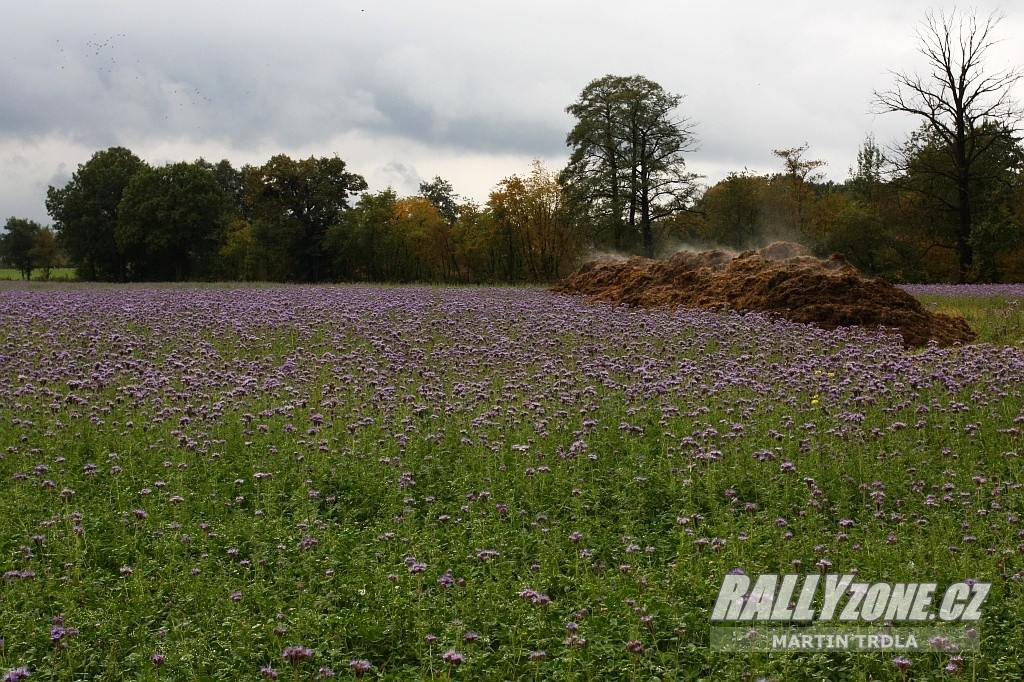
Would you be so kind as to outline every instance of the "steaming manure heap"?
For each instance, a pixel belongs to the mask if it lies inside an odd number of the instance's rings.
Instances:
[[[642,308],[662,306],[763,312],[830,330],[843,326],[888,327],[900,331],[906,347],[921,347],[933,340],[943,346],[972,342],[977,336],[963,318],[927,311],[915,297],[887,282],[866,277],[837,253],[824,260],[814,257],[804,246],[779,241],[759,250],[734,254],[721,250],[677,252],[664,261],[637,257],[626,259],[607,257],[586,262],[579,270],[553,287],[552,292],[586,295],[591,301],[606,301]]]

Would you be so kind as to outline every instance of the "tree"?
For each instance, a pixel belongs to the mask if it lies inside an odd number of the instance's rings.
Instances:
[[[1000,275],[996,262],[997,255],[1013,248],[1019,240],[1012,216],[1014,197],[1021,184],[1024,167],[1024,149],[1019,140],[996,123],[991,122],[979,127],[977,137],[984,142],[985,151],[977,157],[972,166],[972,179],[968,196],[972,217],[972,229],[970,241],[971,259],[970,269],[966,274],[972,279],[995,281]],[[960,212],[960,194],[954,162],[946,152],[945,143],[930,127],[924,125],[914,133],[899,151],[898,160],[899,173],[894,182],[895,186],[911,196],[914,221],[905,229],[923,229],[924,248],[948,250],[959,256]],[[964,278],[963,263],[958,259],[958,277]]]
[[[389,188],[379,192],[362,194],[351,211],[347,214],[344,223],[337,223],[330,228],[324,243],[334,262],[334,269],[348,279],[383,281],[395,279],[395,267],[399,257],[394,226],[397,196],[393,189]]]
[[[572,150],[569,163],[562,176],[572,199],[598,218],[598,232],[611,232],[611,245],[618,250],[625,248],[638,236],[645,256],[654,257],[653,222],[689,207],[696,192],[696,176],[685,172],[684,154],[696,149],[690,120],[673,115],[683,96],[668,93],[659,85],[641,76],[622,77],[609,75],[587,84],[576,102],[565,109],[578,120],[565,141]]]
[[[195,162],[209,171],[229,197],[231,209],[235,216],[248,219],[248,215],[244,201],[245,175],[252,167],[247,165],[239,169],[234,168],[229,160],[223,159],[215,164],[206,161],[201,158]]]
[[[452,184],[436,175],[432,181],[419,183],[419,195],[427,199],[437,208],[439,212],[450,224],[454,225],[459,216],[460,197],[454,191]]]
[[[31,220],[10,217],[5,224],[6,233],[0,236],[0,258],[20,271],[22,278],[30,280],[35,260],[33,249],[36,245],[38,236],[44,229],[39,223]]]
[[[391,224],[394,234],[393,245],[398,247],[393,250],[397,279],[404,281],[429,281],[446,278],[449,251],[446,245],[449,239],[446,235],[450,228],[447,222],[434,204],[424,197],[415,196],[398,199],[395,203],[395,211]]]
[[[460,197],[455,193],[452,184],[436,175],[432,181],[421,183],[419,187],[420,196],[426,198],[437,210],[447,224],[447,229],[437,236],[441,241],[440,245],[444,252],[447,274],[446,279],[458,279],[460,269],[455,241],[455,228],[459,218]]]
[[[62,259],[62,255],[57,240],[55,232],[50,227],[42,227],[37,233],[32,247],[29,253],[33,267],[43,269],[43,280],[49,280],[51,270],[59,265]]]
[[[493,214],[488,208],[483,208],[471,201],[466,201],[458,206],[459,219],[456,225],[457,258],[462,267],[461,280],[475,283],[498,281],[500,269],[499,251],[496,238],[497,229]]]
[[[209,165],[201,161],[192,163],[180,162],[157,168],[145,168],[136,173],[126,188],[118,208],[118,223],[115,234],[118,247],[127,260],[126,277],[132,280],[170,280],[179,281],[212,272],[212,260],[221,241],[231,206],[231,198],[218,181]]]
[[[580,242],[577,227],[570,210],[564,205],[561,188],[555,175],[548,171],[539,161],[535,161],[530,174],[526,177],[514,176],[501,181],[491,193],[488,203],[498,227],[499,232],[508,236],[511,248],[517,252],[513,262],[522,263],[526,276],[533,281],[550,281],[564,275],[578,255]]]
[[[773,154],[783,160],[785,172],[774,179],[781,181],[782,196],[781,217],[787,230],[803,238],[816,237],[810,233],[810,216],[815,198],[815,191],[813,184],[820,182],[824,176],[817,170],[827,164],[821,160],[804,159],[804,155],[810,146],[806,143],[794,148],[773,150]]]
[[[261,274],[253,261],[254,242],[252,227],[248,222],[240,218],[236,218],[227,222],[224,232],[224,236],[217,255],[217,269],[219,278],[237,281],[250,281],[256,279]]]
[[[763,218],[765,198],[768,192],[769,181],[767,177],[745,173],[731,173],[723,180],[710,187],[702,196],[699,206],[705,217],[705,228],[710,241],[737,249],[753,247],[762,241],[764,229]]]
[[[874,93],[875,105],[883,112],[902,112],[921,117],[924,125],[938,145],[939,157],[945,158],[955,192],[956,221],[954,237],[961,281],[969,277],[974,260],[974,231],[976,215],[972,203],[979,159],[999,140],[999,135],[984,134],[995,125],[1009,135],[1018,129],[1022,116],[1021,110],[1011,95],[1013,87],[1024,75],[1019,67],[991,70],[986,65],[988,53],[996,42],[992,34],[1000,19],[995,14],[980,22],[974,13],[955,10],[951,14],[928,12],[917,33],[918,51],[926,60],[930,72],[925,76],[901,71],[892,73],[895,82],[892,89]]]
[[[285,275],[289,280],[316,281],[328,275],[330,258],[323,247],[328,228],[340,221],[343,213],[349,209],[349,197],[368,188],[362,176],[348,172],[344,161],[337,157],[294,160],[284,154],[274,156],[263,166],[250,169],[245,173],[245,198],[255,215],[266,225],[256,233],[269,235],[274,241],[265,245],[270,248],[281,246]]]
[[[125,281],[127,275],[126,260],[117,243],[115,235],[118,219],[118,208],[124,191],[135,174],[148,166],[129,150],[120,146],[95,153],[88,162],[79,166],[69,183],[63,188],[48,187],[46,203],[47,209],[54,222],[59,239],[81,279]]]
[[[858,151],[856,168],[850,168],[847,186],[860,198],[867,201],[876,201],[879,192],[885,183],[886,170],[890,163],[885,153],[875,140],[873,136],[869,134]]]

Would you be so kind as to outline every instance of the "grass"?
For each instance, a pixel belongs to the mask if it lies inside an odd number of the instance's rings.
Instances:
[[[76,274],[74,268],[51,268],[49,276],[49,281],[72,281],[76,280]],[[18,270],[14,268],[0,268],[0,281],[6,280],[15,281],[22,280],[22,273]],[[43,269],[38,268],[33,270],[32,275],[32,281],[43,281],[44,273]]]
[[[991,581],[979,651],[955,665],[965,679],[1010,679],[1024,672],[1024,616],[1019,425],[1024,419],[1021,351],[986,345],[908,354],[894,340],[855,332],[832,334],[749,316],[621,310],[530,290],[342,287],[0,287],[0,674],[25,665],[37,679],[235,680],[278,674],[283,679],[357,676],[350,661],[370,661],[364,679],[579,680],[627,679],[946,680],[950,653],[911,654],[908,670],[894,665],[893,654],[726,654],[708,650],[711,607],[726,572],[856,572],[866,581]],[[997,344],[1019,332],[1003,330],[1008,301],[946,299],[927,302],[974,311],[982,337]]]
[[[930,311],[963,316],[972,328],[979,333],[978,342],[1019,347],[1024,343],[1024,310],[1021,305],[1024,295],[1010,296],[979,296],[917,295]]]

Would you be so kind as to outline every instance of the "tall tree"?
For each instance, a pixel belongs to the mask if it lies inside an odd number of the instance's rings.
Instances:
[[[457,254],[457,248],[455,242],[455,229],[459,219],[459,211],[461,198],[455,193],[452,184],[436,175],[432,181],[420,183],[419,194],[433,204],[447,224],[447,229],[437,236],[442,242],[440,246],[444,251],[446,279],[452,280],[458,278],[461,270]]]
[[[1011,217],[1014,196],[1024,181],[1024,149],[1019,140],[995,123],[989,123],[979,128],[978,137],[984,140],[985,151],[974,161],[968,199],[971,207],[972,228],[969,246],[972,254],[970,277],[991,282],[1000,276],[996,263],[996,256],[1015,247],[1020,240]],[[945,142],[928,126],[923,126],[910,137],[897,156],[900,172],[893,185],[914,197],[914,208],[923,214],[914,223],[925,231],[925,248],[949,250],[959,255],[960,215],[961,206],[957,172],[953,161],[946,152]]]
[[[125,281],[127,275],[126,260],[117,243],[115,235],[118,219],[118,208],[124,191],[135,174],[148,165],[124,147],[113,147],[95,154],[73,174],[71,181],[63,188],[50,187],[47,192],[46,205],[62,244],[81,279]]]
[[[654,257],[653,222],[688,207],[696,194],[696,176],[685,171],[684,154],[696,148],[690,119],[677,117],[675,113],[683,96],[666,92],[660,85],[641,76],[624,77],[609,75],[587,84],[576,103],[566,108],[578,121],[565,140],[573,152],[562,177],[571,197],[600,219],[599,227],[611,231],[611,245],[616,249],[626,248],[638,236],[645,256]]]
[[[955,191],[956,213],[955,247],[957,252],[961,281],[970,276],[974,260],[973,233],[976,215],[971,202],[979,161],[999,137],[983,133],[997,123],[1001,130],[1011,133],[1018,129],[1022,118],[1021,109],[1012,97],[1013,87],[1024,75],[1019,67],[991,69],[987,63],[990,50],[996,42],[993,32],[1000,19],[996,14],[980,21],[973,12],[956,10],[948,14],[929,11],[917,33],[919,53],[925,58],[928,70],[926,75],[901,71],[892,73],[894,84],[892,89],[875,93],[875,103],[882,112],[902,112],[921,117],[926,127],[939,143],[941,155],[947,158]]]
[[[283,154],[274,156],[263,166],[246,170],[245,176],[245,196],[256,217],[266,224],[257,234],[269,234],[284,250],[286,278],[305,281],[317,281],[329,275],[330,255],[324,250],[324,241],[329,227],[340,221],[343,213],[348,210],[350,197],[367,189],[364,177],[347,171],[345,162],[336,156],[295,160]]]
[[[38,236],[44,229],[38,222],[12,217],[7,220],[5,227],[6,232],[0,236],[0,259],[19,270],[23,279],[30,279],[35,260],[33,249],[37,242]]]
[[[230,214],[232,199],[218,181],[208,163],[200,161],[192,163],[180,162],[157,168],[146,168],[137,173],[125,189],[119,208],[116,236],[118,246],[128,261],[127,275],[130,280],[183,280],[213,273],[212,260],[223,237],[224,227]]]
[[[591,214],[594,220],[596,241],[608,243],[617,251],[625,249],[630,238],[625,221],[625,207],[628,203],[628,192],[624,187],[625,160],[623,156],[622,108],[621,95],[626,79],[609,75],[591,82],[582,91],[577,101],[565,110],[577,119],[577,123],[567,136],[566,143],[572,150],[569,162],[563,173],[563,181],[568,188],[571,201]],[[610,234],[610,240],[601,238],[606,234]]]
[[[825,161],[803,158],[810,145],[806,143],[794,148],[773,150],[773,154],[783,161],[785,172],[774,179],[781,181],[782,216],[786,229],[805,239],[814,236],[810,234],[811,211],[815,197],[814,184],[820,182],[824,176],[818,170],[826,165]]]

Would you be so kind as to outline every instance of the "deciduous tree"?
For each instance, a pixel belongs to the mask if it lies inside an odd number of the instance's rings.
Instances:
[[[349,209],[349,199],[368,187],[362,176],[347,171],[345,162],[336,156],[295,160],[283,154],[273,157],[261,167],[249,169],[245,175],[245,198],[257,218],[268,224],[266,229],[259,232],[271,234],[284,251],[286,277],[303,281],[317,281],[329,275],[330,258],[323,247],[328,228],[341,220],[342,214]]]
[[[609,75],[587,84],[576,103],[566,108],[578,121],[565,140],[572,151],[563,178],[573,199],[598,219],[598,231],[610,232],[612,247],[618,250],[629,247],[637,238],[645,254],[652,258],[654,250],[653,222],[689,206],[696,195],[696,176],[685,171],[684,155],[696,148],[691,120],[675,115],[683,96],[666,92],[660,85],[641,76],[624,77]]]
[[[33,250],[37,243],[38,236],[45,229],[38,223],[31,220],[12,217],[7,220],[5,227],[6,232],[0,236],[0,259],[19,270],[23,279],[31,279],[32,270],[36,260]]]
[[[891,89],[875,93],[875,103],[881,112],[901,112],[920,117],[931,138],[937,143],[938,156],[949,172],[955,191],[956,223],[954,236],[961,280],[971,277],[975,249],[974,231],[977,216],[972,203],[978,172],[979,160],[1001,139],[999,135],[986,134],[995,127],[1008,134],[1018,129],[1022,118],[1021,109],[1012,96],[1013,88],[1024,76],[1020,67],[992,68],[989,53],[996,42],[993,32],[1000,20],[996,14],[980,20],[972,11],[955,10],[948,14],[929,11],[917,33],[919,53],[925,58],[927,73],[897,71],[892,73],[894,84]]]
[[[157,168],[145,168],[136,173],[126,188],[118,208],[117,245],[127,260],[127,275],[130,280],[170,280],[178,281],[205,275],[213,270],[211,260],[223,238],[224,227],[230,214],[231,198],[218,182],[210,166],[201,161],[193,163],[180,162]]]
[[[118,221],[118,208],[125,190],[134,175],[148,165],[124,147],[113,147],[95,154],[73,174],[71,181],[62,188],[50,187],[47,192],[46,205],[62,244],[81,279],[123,281],[127,278],[126,260],[117,243],[115,234]]]
[[[54,231],[49,227],[42,227],[37,233],[32,247],[29,253],[32,260],[32,267],[43,270],[43,280],[49,280],[52,269],[61,263],[63,256]]]

